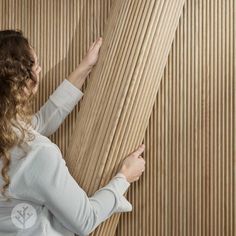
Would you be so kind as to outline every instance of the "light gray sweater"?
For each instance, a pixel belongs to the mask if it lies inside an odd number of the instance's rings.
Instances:
[[[123,195],[130,185],[125,176],[119,173],[111,179],[109,183],[95,192],[91,197],[87,196],[86,192],[81,188],[71,175],[62,156],[61,152],[57,145],[50,141],[47,137],[55,132],[83,95],[82,91],[76,87],[66,79],[65,79],[50,96],[48,100],[34,116],[32,121],[33,125],[32,131],[36,134],[36,139],[28,143],[27,152],[17,146],[11,149],[12,162],[10,167],[9,174],[11,182],[7,192],[11,199],[11,202],[7,202],[0,196],[0,236],[74,236],[75,233],[81,236],[87,235],[94,230],[97,226],[108,218],[114,213],[119,212],[127,212],[132,211],[132,205]],[[0,186],[3,186],[3,180],[0,174]],[[2,164],[0,159],[0,169]]]

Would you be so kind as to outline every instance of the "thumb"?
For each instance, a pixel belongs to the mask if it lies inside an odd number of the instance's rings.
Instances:
[[[133,154],[138,156],[142,154],[145,148],[145,145],[143,144],[139,146],[133,153]]]

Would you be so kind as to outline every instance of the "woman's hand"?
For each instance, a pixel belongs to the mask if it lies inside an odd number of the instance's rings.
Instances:
[[[81,65],[84,65],[90,68],[92,68],[96,63],[98,59],[98,56],[99,50],[102,44],[102,38],[100,37],[95,41],[93,43],[88,50],[86,55],[83,59],[81,63]]]
[[[142,157],[141,154],[144,150],[146,145],[142,144],[133,152],[127,157],[123,160],[121,168],[118,173],[122,173],[126,178],[129,183],[136,181],[139,179],[145,169],[145,161]]]
[[[93,67],[96,63],[98,59],[99,53],[100,48],[102,44],[102,38],[100,37],[95,41],[94,41],[92,45],[89,48],[85,56],[82,60],[78,67],[71,73],[67,79],[78,88],[81,89],[84,82],[91,71]]]

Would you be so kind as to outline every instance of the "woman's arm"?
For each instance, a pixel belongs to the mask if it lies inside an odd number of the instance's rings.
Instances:
[[[74,85],[73,85],[69,80],[65,79],[50,96],[48,100],[33,117],[32,121],[33,127],[36,131],[42,134],[42,135],[49,136],[55,132],[63,122],[67,115],[72,111],[75,106],[81,99],[84,94],[81,90]]]
[[[98,38],[90,47],[82,61],[68,77],[68,78],[64,80],[48,99],[48,100],[34,116],[32,120],[33,128],[40,133],[45,136],[49,136],[55,132],[62,123],[68,114],[72,111],[74,107],[79,101],[84,94],[81,90],[84,83],[89,74],[96,63],[98,59],[99,51],[102,44],[102,38]]]
[[[118,175],[113,177],[107,185],[98,190],[89,198],[83,189],[82,189],[69,173],[68,169],[59,149],[53,146],[49,146],[40,147],[37,152],[37,156],[32,160],[32,164],[28,165],[30,170],[24,170],[24,176],[21,180],[21,184],[22,186],[22,181],[27,180],[25,188],[30,190],[25,194],[24,198],[44,204],[63,225],[71,231],[82,236],[83,235],[87,235],[95,229],[100,224],[116,212],[126,212],[132,210],[132,206],[123,195],[130,185],[128,181]]]

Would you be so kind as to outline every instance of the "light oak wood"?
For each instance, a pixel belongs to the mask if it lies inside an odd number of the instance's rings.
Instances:
[[[235,181],[236,141],[235,137],[236,129],[236,85],[235,76],[236,62],[235,58],[236,52],[235,42],[236,38],[236,4],[234,0],[219,1],[215,0],[206,1],[202,0],[198,1],[187,0],[184,9],[175,37],[156,100],[145,136],[144,141],[147,147],[144,157],[146,161],[146,170],[139,183],[132,185],[127,197],[134,205],[135,211],[131,214],[122,214],[117,230],[116,236],[207,236],[232,236],[236,235],[235,227],[236,223],[235,212],[236,208],[235,201]]]
[[[93,72],[90,79],[83,99],[74,131],[70,139],[65,158],[72,175],[89,194],[93,194],[98,189],[108,183],[111,177],[115,174],[120,163],[124,158],[140,144],[144,136],[155,100],[159,85],[179,20],[182,11],[184,0],[174,1],[125,1],[114,2],[107,25],[105,29],[104,40],[97,65]],[[120,214],[115,214],[96,229],[91,235],[114,235]]]
[[[146,160],[146,170],[139,181],[131,185],[127,195],[134,208],[133,212],[121,214],[117,229],[113,221],[108,221],[113,233],[116,229],[116,236],[172,236],[234,236],[236,223],[235,212],[235,148],[236,100],[235,67],[236,5],[234,0],[186,1],[185,5],[170,53],[168,60],[144,138],[146,149],[144,156]],[[103,35],[110,9],[114,1],[108,0],[72,0],[68,1],[60,0],[0,0],[0,7],[1,18],[0,28],[21,28],[30,39],[38,54],[43,69],[41,73],[42,79],[37,100],[35,104],[35,112],[46,101],[51,93],[59,84],[78,64],[92,41],[98,36]],[[57,143],[65,156],[80,110],[79,103],[59,129],[50,139]],[[110,235],[101,228],[97,235]],[[87,94],[87,82],[82,90]]]

